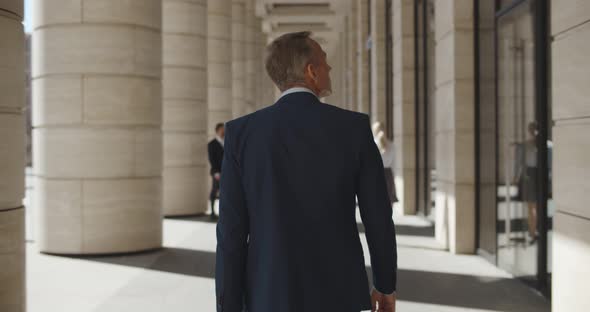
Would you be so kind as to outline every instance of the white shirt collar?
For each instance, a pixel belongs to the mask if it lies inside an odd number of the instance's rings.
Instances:
[[[279,98],[279,99],[289,94],[295,93],[298,92],[305,92],[310,93],[317,97],[311,90],[305,87],[292,87],[294,88],[290,88],[284,91]]]
[[[220,138],[217,134],[215,137],[215,139],[223,146],[224,144],[224,139]]]

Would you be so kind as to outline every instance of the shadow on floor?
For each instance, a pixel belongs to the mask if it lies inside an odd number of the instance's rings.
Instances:
[[[200,215],[180,216],[168,216],[164,218],[167,219],[174,220],[187,221],[191,221],[208,223],[212,223],[216,224],[218,220],[219,219],[211,219],[210,215],[206,214],[198,214]]]
[[[159,271],[213,279],[215,276],[215,253],[211,252],[178,248],[170,248],[166,247],[160,249],[124,255],[100,256],[87,256],[69,257],[77,259],[104,263],[121,265]]]
[[[396,234],[399,235],[415,236],[430,237],[435,237],[435,231],[434,226],[417,226],[399,225],[395,225]],[[359,233],[365,233],[365,226],[361,223],[357,223],[357,226]]]
[[[399,270],[397,280],[397,295],[399,300],[422,303],[477,309],[485,309],[510,312],[517,312],[550,311],[550,303],[538,293],[518,280],[512,279],[434,272],[430,272],[411,270]],[[368,280],[372,280],[372,269],[367,266]]]
[[[419,226],[399,225],[395,226],[397,236],[398,235],[416,236],[427,237],[435,237],[435,231],[434,226]],[[209,215],[196,215],[192,216],[168,217],[164,217],[167,219],[185,221],[193,221],[198,222],[211,223],[216,224],[218,220],[212,220]],[[359,233],[365,233],[365,226],[361,223],[357,223],[357,226]]]
[[[541,296],[517,280],[500,278],[410,270],[398,270],[398,299],[404,301],[479,309],[485,309],[511,312],[550,311],[550,304]],[[176,248],[164,248],[153,251],[121,256],[93,256],[75,257],[79,259],[127,266],[213,279],[215,275],[215,253],[195,250]],[[370,281],[372,278],[372,268],[366,267]]]

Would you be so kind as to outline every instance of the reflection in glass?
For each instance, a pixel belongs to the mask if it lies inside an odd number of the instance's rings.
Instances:
[[[497,123],[498,147],[497,189],[498,201],[497,206],[498,226],[498,264],[519,277],[534,279],[537,269],[537,233],[536,228],[537,202],[537,160],[535,110],[535,74],[533,12],[530,4],[523,4],[498,20],[497,29],[497,87],[498,119]]]

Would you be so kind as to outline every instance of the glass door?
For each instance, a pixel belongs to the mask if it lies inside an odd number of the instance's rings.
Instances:
[[[414,4],[414,28],[416,32],[414,39],[414,65],[416,69],[415,82],[415,135],[416,142],[415,146],[416,164],[416,201],[418,213],[429,218],[434,217],[432,213],[434,193],[436,184],[435,156],[435,109],[434,105],[435,87],[435,62],[434,9],[435,5],[434,0],[416,0]]]
[[[546,49],[539,25],[539,13],[537,5],[542,5],[543,1],[521,1],[497,17],[496,25],[496,167],[497,219],[497,257],[498,265],[537,287],[547,276],[548,221],[546,220],[549,194],[547,184],[550,173],[548,164],[550,159],[550,119],[546,97]]]
[[[495,36],[495,22],[496,4],[492,1],[479,1],[475,0],[476,18],[476,43],[475,47],[476,55],[476,78],[475,93],[477,101],[476,108],[476,159],[476,171],[477,189],[476,194],[477,216],[477,253],[496,265],[497,243],[496,222],[496,203],[497,199],[496,182],[496,121],[495,60],[494,48]]]
[[[500,266],[505,268],[517,276],[533,280],[537,271],[537,236],[536,231],[537,199],[536,179],[538,174],[536,136],[538,126],[535,118],[534,61],[534,42],[533,13],[530,4],[523,4],[498,19],[497,30],[497,102],[498,116],[497,127],[498,159],[497,175],[498,261]]]

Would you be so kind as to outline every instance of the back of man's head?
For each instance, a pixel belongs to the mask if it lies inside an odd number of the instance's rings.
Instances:
[[[312,61],[313,53],[310,36],[312,35],[310,31],[290,33],[281,36],[268,45],[266,51],[266,56],[265,65],[268,75],[282,92],[292,85],[305,83],[305,66]]]

